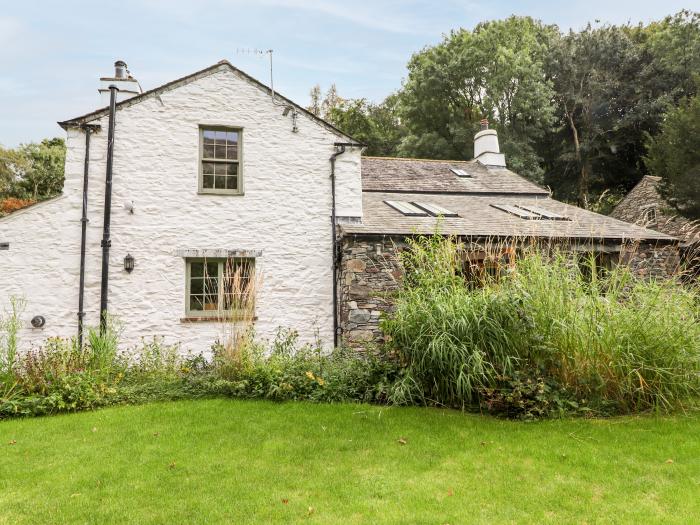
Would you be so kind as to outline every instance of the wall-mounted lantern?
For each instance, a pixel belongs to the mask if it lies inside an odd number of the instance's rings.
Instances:
[[[124,269],[127,273],[131,273],[133,271],[134,267],[135,261],[134,257],[130,254],[128,253],[124,258]]]

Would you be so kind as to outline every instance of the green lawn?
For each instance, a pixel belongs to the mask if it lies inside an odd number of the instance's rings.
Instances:
[[[530,423],[510,422],[445,410],[347,405],[284,404],[220,399],[122,407],[72,415],[0,422],[0,524],[42,523],[324,523],[433,523],[693,523],[700,517],[700,416],[632,417],[607,420],[571,420]]]

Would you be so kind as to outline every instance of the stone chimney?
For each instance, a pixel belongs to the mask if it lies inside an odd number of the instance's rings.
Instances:
[[[100,94],[102,106],[108,106],[110,101],[110,94],[109,85],[115,85],[119,90],[117,93],[117,103],[142,93],[138,81],[129,74],[125,61],[117,60],[114,65],[115,71],[113,77],[104,77],[100,78],[100,87],[98,90]]]
[[[487,128],[489,124],[487,118],[480,121],[481,128],[474,138],[474,159],[487,166],[494,166],[505,167],[506,165],[504,154],[500,153],[498,138],[496,130]]]

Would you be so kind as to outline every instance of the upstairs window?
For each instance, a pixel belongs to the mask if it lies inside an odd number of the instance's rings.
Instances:
[[[200,146],[199,193],[228,194],[243,194],[241,166],[241,129],[213,127],[200,127]]]

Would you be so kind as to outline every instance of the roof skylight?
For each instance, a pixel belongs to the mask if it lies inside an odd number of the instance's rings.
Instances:
[[[468,172],[463,169],[454,167],[450,167],[450,171],[459,177],[471,177],[471,176]]]
[[[570,220],[569,218],[549,211],[540,207],[527,205],[527,206],[518,204],[514,205],[504,204],[491,204],[492,207],[511,214],[523,219],[530,220]]]
[[[539,215],[546,219],[551,220],[569,220],[569,218],[559,214],[552,212],[540,207],[536,206],[524,205],[516,204],[517,207],[522,209]]]
[[[421,202],[412,202],[413,205],[426,211],[433,216],[454,217],[458,217],[457,213],[449,210],[441,206],[429,203]]]
[[[424,210],[408,202],[404,201],[399,201],[387,200],[383,202],[401,213],[406,216],[428,216],[428,213]]]

